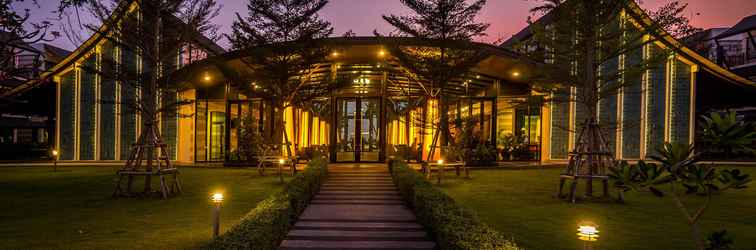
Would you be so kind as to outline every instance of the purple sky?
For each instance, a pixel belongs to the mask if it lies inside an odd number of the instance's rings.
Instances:
[[[383,33],[391,32],[391,28],[382,20],[381,15],[391,13],[402,14],[408,11],[398,0],[331,0],[320,14],[326,19],[332,22],[335,29],[334,35],[340,35],[349,30],[353,30],[358,36],[371,36],[374,28]],[[686,14],[692,18],[692,24],[697,27],[705,28],[728,27],[733,25],[745,16],[756,14],[756,0],[681,0],[690,4]],[[482,39],[490,42],[508,38],[526,26],[526,19],[529,14],[529,9],[539,4],[538,0],[489,0],[479,17],[480,21],[491,23],[488,33],[489,37]],[[246,17],[246,0],[216,0],[223,5],[220,16],[213,21],[221,26],[221,32],[228,33],[236,11]],[[33,21],[37,21],[54,16],[51,12],[57,6],[54,0],[38,0],[42,8],[32,7]],[[70,50],[76,48],[75,44],[64,36],[51,43]],[[655,9],[670,0],[644,0],[643,6],[648,9]],[[13,6],[21,9],[31,5],[26,3]],[[218,43],[227,48],[227,41],[223,39]]]

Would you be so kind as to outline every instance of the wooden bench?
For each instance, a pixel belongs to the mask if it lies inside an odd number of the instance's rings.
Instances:
[[[279,174],[283,178],[282,174],[284,166],[289,166],[291,171],[291,175],[294,176],[297,171],[296,167],[297,159],[296,157],[290,157],[292,158],[277,156],[261,156],[257,158],[259,162],[258,167],[259,174],[264,176],[264,170],[267,165],[273,165],[277,167]]]
[[[456,171],[456,177],[459,177],[461,170],[465,170],[465,178],[470,178],[469,174],[469,170],[464,162],[452,162],[448,163],[444,162],[444,163],[433,162],[429,163],[423,164],[423,171],[426,175],[426,179],[431,179],[432,168],[435,167],[438,169],[437,178],[437,184],[440,184],[442,179],[444,175],[444,169],[447,167],[454,167]]]

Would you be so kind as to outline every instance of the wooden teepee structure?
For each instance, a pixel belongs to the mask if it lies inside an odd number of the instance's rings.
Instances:
[[[144,130],[136,143],[132,146],[131,153],[124,167],[117,171],[118,180],[112,197],[131,197],[143,195],[149,195],[152,191],[152,176],[158,177],[160,182],[160,186],[158,191],[163,199],[165,199],[181,192],[181,188],[180,181],[178,177],[179,171],[171,163],[167,149],[167,144],[163,143],[155,123],[144,125]],[[144,177],[144,187],[143,192],[139,193],[132,192],[133,183],[135,177]]]
[[[582,179],[586,181],[585,197],[593,197],[593,180],[600,180],[603,186],[603,197],[608,197],[608,183],[607,168],[615,164],[615,160],[612,152],[609,147],[608,142],[601,131],[599,124],[592,119],[588,119],[585,124],[581,129],[578,135],[574,151],[569,153],[569,162],[566,171],[560,175],[560,182],[557,197],[562,198],[567,198],[575,204],[578,181]],[[570,183],[570,189],[568,194],[563,194],[563,189],[565,184],[569,179]]]

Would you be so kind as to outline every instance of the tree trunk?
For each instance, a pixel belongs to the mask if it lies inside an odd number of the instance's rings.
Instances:
[[[162,19],[160,10],[156,10],[155,21],[153,25],[154,31],[152,39],[154,51],[152,53],[150,65],[151,67],[150,78],[148,82],[148,86],[145,85],[146,93],[143,93],[143,101],[144,103],[142,115],[143,121],[143,126],[142,133],[148,133],[142,137],[148,146],[146,150],[147,152],[147,164],[146,171],[151,173],[153,161],[155,157],[155,145],[157,141],[157,131],[154,131],[156,120],[156,109],[157,102],[156,97],[158,81],[158,74],[160,66],[160,40]],[[145,175],[145,185],[144,192],[151,192],[151,175]],[[158,4],[162,7],[162,2]],[[139,142],[144,144],[145,142]]]
[[[597,154],[601,150],[598,136],[601,131],[592,131],[600,126],[592,126],[594,122],[598,125],[597,121],[598,91],[597,79],[595,74],[596,70],[595,67],[596,57],[595,53],[597,49],[596,35],[593,29],[593,23],[587,23],[588,27],[583,29],[586,43],[583,53],[584,57],[583,65],[585,78],[583,84],[583,94],[581,103],[585,105],[589,117],[582,126],[588,126],[588,146],[587,150],[589,154],[588,156],[587,163],[589,170],[591,176],[597,171],[598,165],[601,160],[601,156]],[[592,179],[588,178],[586,182],[586,196],[591,197],[593,190]],[[594,15],[589,8],[586,15],[590,16]]]
[[[448,100],[442,92],[438,99],[439,124],[438,129],[440,129],[440,136],[438,146],[448,146],[450,143],[449,119],[448,114],[449,107],[448,106]],[[446,148],[440,148],[440,154],[445,154]]]

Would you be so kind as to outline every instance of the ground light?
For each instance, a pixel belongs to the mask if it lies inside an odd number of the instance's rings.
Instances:
[[[520,75],[520,73],[516,71],[511,74],[515,77],[521,76]]]
[[[213,237],[218,237],[219,233],[220,225],[220,211],[221,205],[224,199],[224,195],[221,193],[216,193],[214,194],[213,194],[211,199],[215,206],[214,207],[213,229]]]
[[[51,153],[52,153],[54,165],[54,172],[58,171],[57,170],[58,153],[58,151],[53,149]]]
[[[587,250],[592,250],[592,243],[598,240],[599,236],[599,231],[597,230],[597,226],[588,224],[584,224],[586,225],[579,225],[577,231],[578,231],[577,235],[579,240],[583,241],[584,243],[584,249]]]
[[[440,159],[438,160],[437,161],[438,164],[443,164],[444,162],[444,160],[442,159]]]

